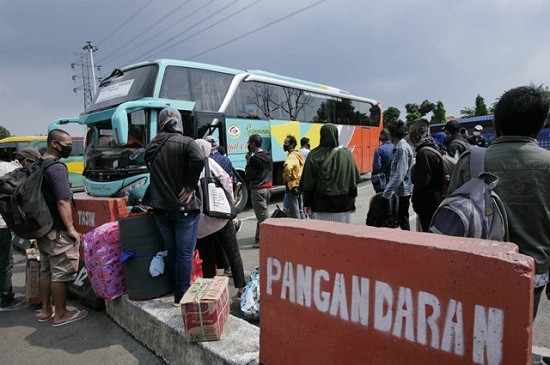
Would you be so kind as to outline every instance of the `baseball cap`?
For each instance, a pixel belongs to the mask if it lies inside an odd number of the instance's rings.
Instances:
[[[18,160],[22,160],[26,159],[30,160],[34,162],[41,158],[41,155],[39,151],[33,148],[28,147],[22,149],[15,154],[15,158]]]
[[[443,129],[448,131],[452,134],[454,134],[458,132],[460,128],[460,124],[456,121],[451,121],[447,122]]]

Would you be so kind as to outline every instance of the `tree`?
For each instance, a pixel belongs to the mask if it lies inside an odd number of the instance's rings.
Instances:
[[[408,121],[412,121],[418,119],[422,117],[422,115],[420,111],[420,107],[417,104],[413,103],[408,103],[404,106],[407,112],[406,119]]]
[[[422,117],[429,113],[430,112],[435,108],[435,104],[427,100],[425,100],[420,104],[419,109],[419,111]]]
[[[481,116],[489,114],[483,97],[478,94],[475,100],[475,116]]]
[[[462,118],[467,118],[475,116],[475,109],[468,107],[464,107],[464,108],[460,110],[461,119]]]
[[[442,102],[438,101],[435,105],[432,116],[430,122],[431,124],[444,123],[446,115],[446,111]]]
[[[9,130],[3,126],[0,126],[0,139],[6,138],[11,136],[11,134]]]
[[[387,124],[392,123],[398,120],[400,115],[400,110],[395,107],[391,106],[390,105],[383,113],[384,126],[385,125],[389,125]]]

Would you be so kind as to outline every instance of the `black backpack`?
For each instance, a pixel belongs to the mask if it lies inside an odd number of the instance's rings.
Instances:
[[[27,239],[35,239],[43,237],[52,229],[53,223],[53,218],[47,204],[42,191],[43,173],[49,167],[58,162],[39,159],[32,167],[17,169],[0,178],[0,212],[8,227],[14,232],[16,236]]]

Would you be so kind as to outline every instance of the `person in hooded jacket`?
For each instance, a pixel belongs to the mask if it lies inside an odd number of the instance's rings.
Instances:
[[[145,157],[150,173],[150,182],[148,198],[144,199],[153,209],[156,223],[162,236],[165,248],[168,252],[168,267],[174,278],[175,287],[174,292],[174,304],[178,306],[181,299],[189,287],[192,268],[192,260],[196,242],[200,213],[201,202],[198,187],[199,177],[204,167],[204,160],[201,149],[193,139],[183,135],[183,126],[180,113],[175,109],[169,107],[162,110],[158,116],[158,128],[160,132],[149,144],[146,149]]]
[[[419,119],[410,123],[408,131],[410,142],[416,152],[416,161],[411,170],[411,181],[413,185],[412,195],[411,199],[414,211],[417,213],[423,232],[428,232],[432,216],[442,200],[440,193],[443,187],[443,175],[444,173],[441,154],[436,144],[430,137],[428,120],[423,119]]]
[[[360,174],[350,151],[344,148],[339,148],[339,139],[337,127],[330,122],[322,126],[320,132],[320,145],[308,154],[300,182],[300,188],[304,195],[304,210],[306,214],[314,219],[350,223],[351,213],[355,211],[355,200],[357,196],[357,184],[361,182]]]

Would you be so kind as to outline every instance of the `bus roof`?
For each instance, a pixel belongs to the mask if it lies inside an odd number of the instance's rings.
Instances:
[[[122,68],[123,71],[129,69],[137,67],[151,64],[155,64],[167,66],[176,66],[190,68],[200,69],[219,72],[236,75],[237,74],[246,72],[241,70],[208,64],[195,62],[178,60],[168,59],[158,59],[139,63],[126,66]]]
[[[30,142],[36,140],[45,140],[48,138],[45,136],[11,136],[13,137],[8,137],[0,140],[0,143],[7,142]]]
[[[493,119],[493,115],[486,115],[482,116],[479,116],[464,118],[457,120],[458,124],[473,122],[479,122],[491,120]],[[441,127],[445,126],[447,122],[444,123],[432,124],[431,123],[430,127],[437,127],[441,126]]]

